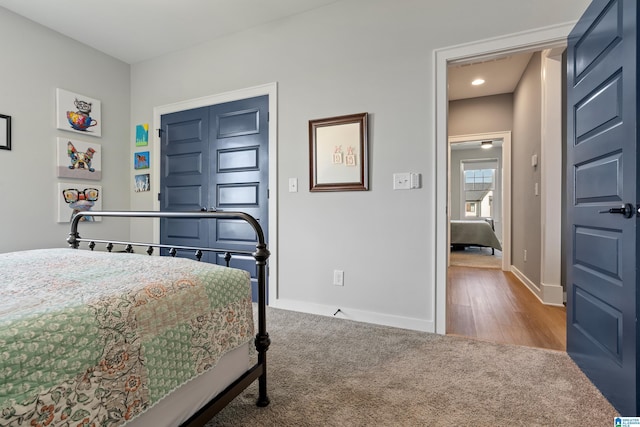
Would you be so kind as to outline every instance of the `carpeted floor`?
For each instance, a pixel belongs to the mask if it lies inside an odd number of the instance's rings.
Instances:
[[[253,384],[206,426],[506,426],[610,426],[617,413],[570,359],[566,353],[525,347],[496,344],[450,336],[444,336],[360,323],[342,319],[304,314],[270,308],[267,312],[272,345],[268,353],[268,369],[270,405],[264,409],[254,406],[258,388]]]
[[[500,269],[502,266],[502,254],[500,250],[495,250],[495,254],[492,254],[491,248],[475,247],[468,247],[463,250],[452,250],[450,253],[450,265],[457,266],[485,268],[495,268]]]

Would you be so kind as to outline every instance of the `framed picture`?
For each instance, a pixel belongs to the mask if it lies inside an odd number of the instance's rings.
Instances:
[[[310,192],[333,191],[359,191],[368,190],[368,160],[367,121],[368,113],[355,114],[314,120],[309,121],[310,178]]]
[[[145,192],[150,191],[150,174],[142,174],[138,175],[135,175],[135,182],[134,191],[137,192]]]
[[[11,150],[11,117],[9,116],[0,114],[0,149]]]
[[[68,182],[60,182],[57,188],[58,212],[57,222],[63,223],[70,222],[74,214],[78,212],[93,211],[102,210],[102,187],[98,185]],[[83,221],[101,221],[101,217],[88,216],[83,218]]]
[[[134,155],[134,169],[146,169],[150,167],[149,156],[149,151],[146,151],[142,152],[136,152]]]
[[[148,144],[149,125],[150,124],[146,123],[144,124],[140,124],[136,126],[136,146],[147,146]]]
[[[91,180],[101,180],[101,156],[102,152],[100,144],[68,139],[69,138],[57,138],[57,177],[72,178]]]
[[[68,131],[75,132],[98,137],[101,137],[101,129],[102,125],[101,112],[101,101],[86,96],[57,88],[56,92],[57,106],[57,128]]]

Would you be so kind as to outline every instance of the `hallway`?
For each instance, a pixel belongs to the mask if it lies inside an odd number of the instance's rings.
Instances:
[[[543,305],[512,273],[494,269],[487,269],[453,266],[448,269],[447,310],[447,334],[457,335],[495,342],[566,351],[566,311],[564,307],[559,307]]]

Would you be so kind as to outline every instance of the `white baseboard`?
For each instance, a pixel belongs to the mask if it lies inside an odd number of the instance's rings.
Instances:
[[[269,301],[270,306],[275,308],[331,317],[336,317],[356,321],[381,325],[425,332],[435,333],[435,326],[433,320],[427,320],[386,314],[361,310],[342,306],[329,306],[320,304],[297,301],[293,300],[278,299]]]
[[[514,266],[512,264],[511,269],[512,273],[529,289],[540,302],[546,305],[559,306],[563,306],[563,288],[559,285],[542,284],[539,286],[534,283],[523,273]]]
[[[542,300],[544,304],[548,305],[557,306],[564,306],[563,302],[564,298],[564,290],[562,286],[555,284],[549,284],[541,283],[542,296]]]

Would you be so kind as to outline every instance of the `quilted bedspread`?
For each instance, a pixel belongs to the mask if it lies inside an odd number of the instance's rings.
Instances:
[[[184,259],[121,253],[109,253],[70,249],[44,249],[0,254],[0,426],[120,426],[157,402],[174,389],[213,366],[224,353],[251,340],[254,334],[249,276],[245,271]]]

